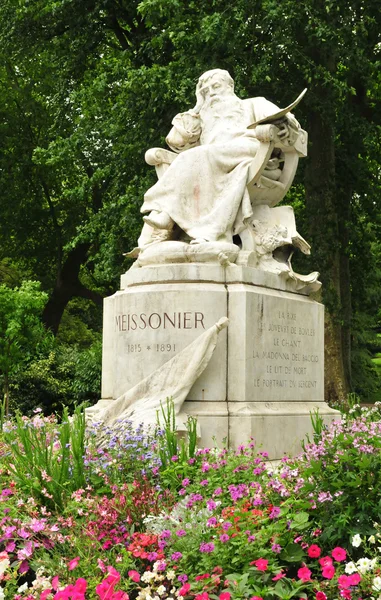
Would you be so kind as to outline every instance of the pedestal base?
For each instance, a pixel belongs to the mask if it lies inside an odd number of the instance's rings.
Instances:
[[[174,264],[132,269],[122,277],[122,290],[105,300],[102,384],[102,403],[112,402],[174,356],[223,316],[229,317],[228,331],[221,332],[215,351],[208,365],[188,394],[183,411],[197,417],[201,426],[201,446],[221,445],[224,439],[232,448],[245,443],[252,437],[273,460],[287,454],[295,454],[301,449],[300,440],[307,434],[312,435],[310,413],[317,409],[326,423],[340,416],[324,403],[324,307],[304,294],[296,293],[289,282],[250,267],[188,264]]]

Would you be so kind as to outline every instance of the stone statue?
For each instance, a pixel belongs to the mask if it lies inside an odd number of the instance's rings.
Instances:
[[[221,255],[228,264],[247,264],[258,269],[297,278],[291,267],[290,259],[296,247],[308,254],[311,247],[296,231],[292,207],[278,207],[276,215],[265,211],[272,210],[282,200],[292,183],[300,156],[306,156],[307,135],[290,111],[297,105],[305,92],[291,105],[285,109],[280,109],[263,97],[242,100],[234,94],[234,82],[227,71],[215,69],[203,74],[199,79],[196,90],[197,101],[194,108],[175,116],[166,141],[172,152],[157,147],[146,152],[146,161],[157,168],[158,182],[146,192],[141,210],[145,223],[136,249],[129,255],[138,257],[135,267],[170,262],[221,262]],[[308,276],[307,284],[320,288],[317,272]],[[267,213],[265,221],[257,216]]]

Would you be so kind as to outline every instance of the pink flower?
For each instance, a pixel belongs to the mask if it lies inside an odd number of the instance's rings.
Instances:
[[[231,598],[231,594],[228,592],[222,592],[219,596],[219,600],[230,600]]]
[[[341,562],[345,560],[347,556],[346,550],[340,547],[337,547],[333,549],[331,555],[332,553],[333,558],[338,562]]]
[[[51,593],[52,593],[52,589],[46,589],[41,593],[40,598],[40,600],[46,600]]]
[[[207,592],[204,592],[195,596],[195,600],[210,600],[209,596]]]
[[[261,558],[251,562],[250,565],[255,565],[258,570],[261,571],[266,571],[268,567],[268,560]]]
[[[75,569],[77,566],[80,560],[80,557],[76,557],[69,562],[68,567],[68,568],[70,571]]]
[[[136,582],[140,581],[140,575],[137,571],[133,570],[129,570],[131,571],[128,571],[128,575],[132,581]]]
[[[332,579],[335,573],[335,568],[332,566],[334,565],[327,565],[323,567],[322,572],[322,576],[327,579]]]
[[[323,567],[328,566],[333,564],[332,558],[328,556],[327,556],[320,558],[318,562],[319,562],[320,566]]]
[[[321,549],[317,545],[313,544],[308,549],[307,553],[310,558],[317,558],[319,557],[321,553]]]
[[[353,586],[357,585],[360,583],[361,579],[361,577],[359,573],[353,573],[353,574],[348,577],[348,578],[350,581],[350,585]]]
[[[185,583],[179,591],[179,595],[184,596],[188,593],[190,589],[190,585],[189,583]]]
[[[263,600],[263,599],[262,597],[254,596],[249,599],[251,600]]]
[[[58,576],[54,576],[56,577],[53,577],[52,582],[52,587],[56,592],[59,586],[59,580]]]
[[[86,580],[82,578],[78,578],[76,582],[75,583],[75,591],[80,594],[85,594],[87,586],[87,582]]]
[[[312,580],[311,579],[311,572],[308,568],[304,566],[299,569],[297,573],[299,578],[300,579],[304,582]]]
[[[279,573],[275,575],[272,579],[273,581],[277,581],[284,577],[285,577],[285,572],[284,574],[281,570]]]
[[[346,575],[344,574],[338,577],[338,586],[341,588],[349,588],[350,586],[349,577]]]
[[[315,596],[316,600],[327,600],[327,597],[325,593],[320,591],[318,591]]]

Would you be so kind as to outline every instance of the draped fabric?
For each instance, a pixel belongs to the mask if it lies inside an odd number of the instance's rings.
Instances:
[[[249,166],[256,154],[259,143],[255,136],[255,131],[246,127],[259,120],[272,115],[280,109],[263,97],[242,100],[233,94],[215,98],[201,109],[199,116],[190,111],[177,115],[173,121],[173,127],[167,138],[168,145],[179,154],[157,183],[146,192],[141,212],[146,213],[154,210],[167,212],[176,224],[192,238],[201,238],[207,241],[232,241],[232,237],[252,217],[252,209],[246,188]],[[288,119],[295,119],[289,114]]]

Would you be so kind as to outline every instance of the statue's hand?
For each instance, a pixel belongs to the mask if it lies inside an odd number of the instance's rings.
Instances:
[[[297,139],[299,132],[299,127],[296,121],[286,118],[274,123],[278,128],[277,136],[282,143],[290,146],[294,145]]]

